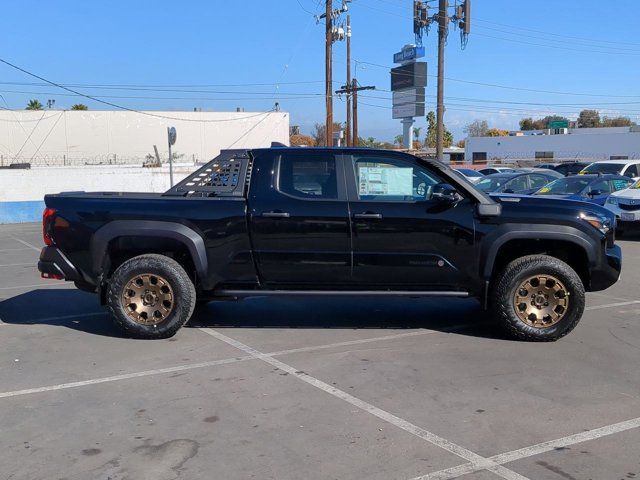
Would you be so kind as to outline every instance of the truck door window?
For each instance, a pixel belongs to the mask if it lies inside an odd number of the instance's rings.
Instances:
[[[363,200],[394,202],[410,202],[430,200],[433,186],[442,182],[435,175],[410,163],[406,163],[395,159],[383,159],[379,157],[370,157],[363,156],[354,158],[354,164],[357,186],[358,199]]]
[[[279,167],[278,190],[286,194],[300,198],[309,199],[338,199],[336,167],[336,162],[333,157],[307,158],[303,156],[283,155],[280,160]]]

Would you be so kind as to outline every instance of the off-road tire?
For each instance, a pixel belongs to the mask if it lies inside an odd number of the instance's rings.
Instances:
[[[109,282],[106,298],[106,304],[115,324],[126,336],[143,339],[158,339],[172,337],[192,316],[196,302],[196,293],[194,285],[184,268],[176,261],[166,256],[155,254],[147,254],[132,258],[122,263],[113,274]],[[129,282],[138,275],[148,275],[156,275],[167,281],[172,290],[173,296],[173,308],[166,318],[156,324],[143,325],[133,320],[125,309],[122,300],[123,292]]]
[[[493,283],[490,293],[490,302],[492,316],[507,333],[512,338],[527,341],[556,341],[571,332],[581,319],[585,305],[585,293],[583,283],[575,271],[566,263],[554,257],[543,255],[532,255],[519,258],[509,263],[497,276]],[[515,297],[516,290],[527,278],[539,274],[550,275],[558,279],[565,287],[569,295],[569,301],[566,313],[558,322],[551,326],[542,328],[531,326],[521,319],[516,312]]]

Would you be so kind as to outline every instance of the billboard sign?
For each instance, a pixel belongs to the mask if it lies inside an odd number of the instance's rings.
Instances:
[[[427,62],[413,62],[391,69],[391,91],[393,92],[415,87],[425,87],[427,83]]]
[[[425,115],[425,103],[408,103],[410,104],[394,105],[392,111],[392,119],[402,119],[416,117],[421,117]]]
[[[424,57],[425,55],[425,48],[421,47],[411,46],[413,47],[403,48],[401,52],[395,53],[393,59],[394,63],[402,63]]]
[[[406,104],[411,103],[425,103],[425,87],[419,87],[393,92],[393,104],[394,106]]]
[[[558,129],[569,128],[569,121],[567,120],[556,120],[558,121],[553,121],[549,122],[549,129]]]

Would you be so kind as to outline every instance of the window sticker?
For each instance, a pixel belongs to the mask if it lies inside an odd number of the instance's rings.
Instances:
[[[638,181],[637,181],[631,186],[628,188],[635,189],[640,189],[640,180]]]
[[[616,191],[621,190],[626,188],[630,185],[629,184],[626,180],[614,179],[613,181],[612,179],[613,186]],[[631,188],[639,188],[635,186],[636,185],[640,182],[636,182],[636,184]]]
[[[413,196],[413,168],[381,167],[358,167],[359,179],[359,196],[374,195],[401,196]]]

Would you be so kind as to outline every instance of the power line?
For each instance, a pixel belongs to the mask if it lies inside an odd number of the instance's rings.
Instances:
[[[215,120],[211,119],[187,119],[183,118],[166,116],[137,110],[126,107],[91,96],[61,85],[38,75],[28,71],[1,58],[0,57],[0,62],[5,64],[21,72],[54,86],[70,92],[77,95],[115,108],[157,118],[167,119],[177,121],[182,121],[208,123],[217,123],[242,120],[257,117],[266,114],[263,112],[258,114],[236,118],[222,119]]]
[[[462,83],[488,87],[520,91],[524,91],[536,93],[540,93],[564,95],[600,97],[619,98],[640,98],[640,95],[626,95],[604,94],[579,92],[557,91],[552,90],[536,89],[484,82],[454,78],[450,77],[445,77],[446,80]],[[394,68],[388,65],[379,64],[360,60],[355,60],[356,64],[368,65],[381,68],[389,69]],[[435,75],[427,75],[427,77],[438,77]]]

